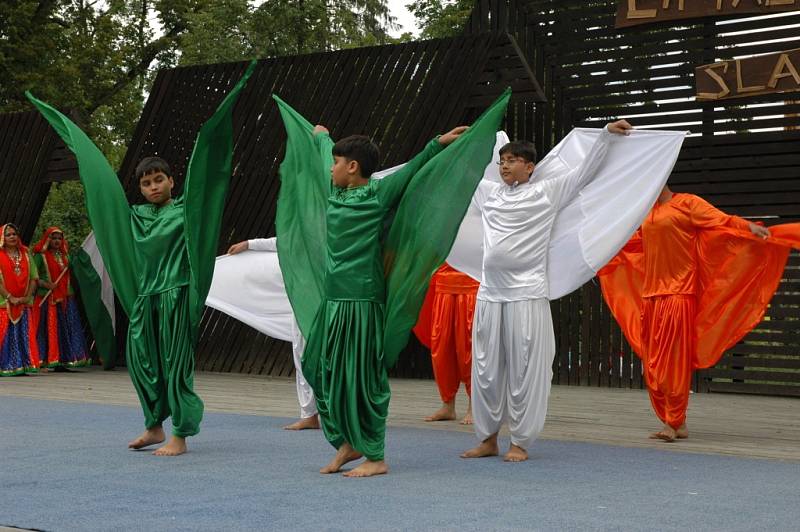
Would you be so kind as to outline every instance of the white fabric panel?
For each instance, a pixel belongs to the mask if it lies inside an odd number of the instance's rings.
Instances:
[[[113,286],[109,275],[97,246],[96,239],[92,230],[84,241],[81,247],[86,252],[90,259],[91,263],[97,274],[101,282],[101,300],[111,319],[112,329],[115,334],[116,326],[114,296]]]
[[[592,278],[621,248],[641,224],[664,185],[677,159],[685,134],[681,132],[633,130],[629,136],[615,137],[598,168],[585,187],[559,210],[551,232],[547,259],[548,283],[548,298],[555,299],[570,293]],[[462,230],[448,258],[448,264],[478,280],[482,280],[483,232],[480,209],[497,187],[485,182],[480,185],[466,218],[462,223]],[[570,174],[584,163],[602,130],[578,128],[574,130],[536,165],[533,178],[534,184]]]
[[[473,330],[472,391],[472,409],[475,432],[480,442],[498,432],[504,422],[508,421],[512,443],[527,450],[540,434],[545,422],[552,377],[552,365],[555,353],[555,342],[549,301],[545,299],[536,299],[501,303],[477,300]]]
[[[207,305],[223,312],[271,337],[287,341],[293,341],[294,318],[281,273],[277,252],[249,250],[235,255],[225,255],[217,258],[211,286],[206,302]]]
[[[305,419],[313,416],[318,413],[314,394],[313,390],[304,377],[302,370],[301,359],[304,351],[305,341],[294,319],[293,320],[292,332],[293,338],[292,344],[293,350],[293,359],[295,368],[296,380],[296,391],[300,408],[300,417]]]

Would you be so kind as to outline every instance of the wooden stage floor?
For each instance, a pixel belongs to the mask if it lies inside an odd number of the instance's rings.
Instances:
[[[659,427],[644,391],[601,388],[553,386],[546,425],[542,437],[548,439],[587,442],[620,446],[656,448],[681,452],[704,453],[800,462],[800,399],[726,394],[693,394],[687,419],[691,438],[671,444],[647,439],[648,434]],[[0,379],[0,395],[72,402],[130,406],[138,406],[138,401],[125,369],[108,371],[92,368],[72,373],[45,373],[32,376]],[[299,414],[293,379],[231,374],[197,373],[196,388],[206,406],[206,411],[292,418]],[[471,428],[452,422],[425,423],[422,418],[440,406],[434,381],[398,380],[391,381],[393,395],[390,407],[389,426],[459,431],[464,432],[464,448],[474,445]],[[458,414],[462,416],[467,405],[463,390],[458,399]]]

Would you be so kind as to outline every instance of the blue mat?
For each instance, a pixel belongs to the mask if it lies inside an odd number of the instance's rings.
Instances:
[[[0,478],[0,525],[58,531],[161,530],[501,530],[638,530],[651,529],[780,530],[796,529],[800,520],[799,502],[800,464],[543,440],[533,446],[529,463],[507,464],[496,458],[466,461],[457,454],[475,443],[473,436],[455,432],[389,428],[387,453],[391,474],[370,479],[346,479],[339,475],[323,476],[316,472],[333,454],[319,431],[289,432],[280,429],[287,420],[260,416],[206,414],[200,435],[190,440],[190,453],[180,458],[161,458],[124,449],[127,441],[141,429],[142,418],[138,409],[1,397],[0,402],[0,448],[4,457]]]

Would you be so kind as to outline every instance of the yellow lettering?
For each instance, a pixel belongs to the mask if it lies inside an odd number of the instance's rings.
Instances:
[[[784,53],[780,55],[780,56],[774,68],[767,85],[771,88],[776,88],[778,81],[783,78],[788,77],[792,77],[796,84],[800,85],[800,75],[790,59],[788,54]]]
[[[737,93],[741,94],[742,93],[756,92],[764,90],[767,87],[763,85],[758,85],[747,87],[743,86],[742,73],[741,62],[738,58],[736,61],[737,85]]]
[[[727,73],[729,65],[727,61],[710,65],[704,68],[705,73],[713,79],[720,87],[721,91],[717,93],[712,93],[708,92],[704,93],[698,93],[696,98],[714,100],[722,98],[731,93],[730,89],[725,81],[714,69],[722,67],[723,69],[723,74]]]
[[[795,5],[796,1],[797,0],[766,0],[766,4],[767,6],[788,5]]]
[[[657,9],[638,9],[636,4],[636,0],[628,0],[628,10],[627,19],[637,19],[656,18],[657,14]]]
[[[678,7],[679,11],[684,11],[685,9],[685,0],[679,0],[678,3]],[[664,9],[668,9],[669,8],[671,4],[671,0],[663,0],[662,4],[662,8]]]

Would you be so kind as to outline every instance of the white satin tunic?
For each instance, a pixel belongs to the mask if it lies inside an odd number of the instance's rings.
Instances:
[[[481,207],[483,227],[483,249],[482,280],[477,298],[484,301],[504,302],[548,298],[548,252],[552,230],[560,207],[573,199],[595,174],[608,150],[610,133],[605,128],[597,139],[581,165],[568,173],[543,180],[537,178],[536,170],[529,182],[514,187],[501,183],[482,183],[477,192],[475,200]]]

